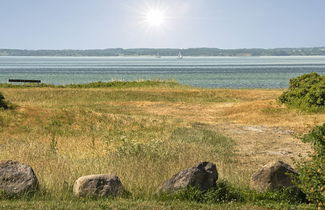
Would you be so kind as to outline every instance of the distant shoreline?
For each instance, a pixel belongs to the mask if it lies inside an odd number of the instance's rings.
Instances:
[[[63,57],[72,58],[99,58],[151,58],[155,59],[157,58],[153,55],[122,55],[114,56],[100,55],[96,56],[86,55],[71,55],[67,56],[63,55],[0,55],[0,59],[2,57],[40,57],[65,58]],[[246,58],[253,57],[267,58],[270,57],[325,57],[325,55],[285,55],[281,56],[269,55],[260,55],[242,56],[238,55],[230,56],[218,56],[210,55],[212,56],[200,55],[196,56],[190,55],[188,56],[183,56],[186,58],[211,58],[216,57],[225,58],[229,58],[244,57],[242,58],[248,57]],[[162,56],[158,59],[171,58],[175,58],[178,56]]]
[[[170,56],[177,56],[180,51],[183,56],[194,56],[192,57],[202,56],[206,57],[211,56],[224,56],[234,57],[242,56],[240,57],[261,56],[325,56],[325,47],[312,47],[310,48],[284,48],[264,49],[260,48],[242,49],[230,49],[208,48],[189,48],[185,49],[169,48],[141,48],[125,49],[121,48],[99,49],[95,49],[77,50],[73,49],[55,50],[43,50],[45,49],[37,50],[15,49],[0,49],[0,56],[53,56],[76,57],[83,57],[87,56],[92,57],[114,57],[157,56],[161,57]]]

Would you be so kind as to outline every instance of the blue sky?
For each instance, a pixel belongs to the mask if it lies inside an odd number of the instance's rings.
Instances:
[[[180,48],[203,47],[232,48],[265,48],[288,47],[308,47],[325,46],[325,0],[0,0],[0,48],[41,49],[98,49],[119,47],[124,48],[136,48],[140,47],[157,48]],[[164,11],[164,25],[157,27],[153,27],[143,22],[146,12],[152,8]]]

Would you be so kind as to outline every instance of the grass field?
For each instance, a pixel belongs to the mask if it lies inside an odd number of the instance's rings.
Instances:
[[[250,201],[220,204],[206,204],[173,200],[160,200],[155,197],[156,190],[164,181],[180,170],[190,167],[201,161],[210,161],[216,163],[221,179],[226,180],[239,189],[248,189],[251,174],[261,166],[272,160],[282,160],[291,163],[300,156],[306,156],[310,148],[296,138],[314,126],[325,121],[325,114],[307,114],[278,105],[276,99],[283,90],[256,90],[202,89],[183,86],[173,82],[161,84],[123,84],[112,87],[28,87],[1,87],[0,92],[11,102],[17,106],[14,110],[0,110],[0,160],[12,159],[28,164],[33,167],[39,179],[42,188],[40,194],[32,198],[16,199],[0,199],[0,207],[8,209],[22,208],[55,209],[101,209],[105,208],[122,209],[188,209],[192,208],[211,209],[263,209],[267,207],[283,207],[276,201]],[[111,173],[119,176],[126,189],[132,193],[132,197],[113,200],[101,199],[97,200],[77,199],[71,195],[74,181],[81,175]],[[291,205],[281,201],[286,207]]]

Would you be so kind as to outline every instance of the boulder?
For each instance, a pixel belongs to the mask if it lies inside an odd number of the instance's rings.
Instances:
[[[207,190],[216,186],[216,182],[218,178],[218,174],[216,165],[212,163],[208,162],[203,162],[201,163],[200,163],[196,166],[181,171],[173,176],[168,180],[164,182],[162,186],[160,187],[159,192],[173,192],[184,188],[191,187],[195,187],[201,190]]]
[[[75,195],[79,197],[87,197],[85,196],[94,197],[104,197],[108,196],[115,197],[119,195],[121,195],[125,192],[122,184],[119,178],[119,177],[113,175],[103,174],[99,174],[97,175],[91,175],[85,176],[78,178],[74,184],[73,190],[74,194]]]
[[[7,161],[1,161],[0,164],[0,191],[2,191],[6,194],[12,196],[26,193],[35,192],[38,188],[38,180],[33,170],[30,166],[20,163],[16,161],[9,160]]]
[[[251,186],[256,189],[259,190],[265,191],[266,190],[275,190],[286,187],[294,187],[294,184],[292,182],[292,177],[289,175],[294,175],[298,173],[289,165],[281,161],[273,161],[262,167],[262,168],[252,175],[251,180]]]

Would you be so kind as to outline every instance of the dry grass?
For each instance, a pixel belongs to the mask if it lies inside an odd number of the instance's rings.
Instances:
[[[201,161],[211,161],[217,164],[221,177],[241,186],[247,186],[251,174],[261,165],[274,159],[282,159],[290,162],[300,154],[305,155],[309,148],[292,135],[305,132],[313,126],[325,121],[325,115],[316,115],[306,114],[280,106],[276,102],[276,98],[281,94],[281,90],[241,90],[174,88],[82,89],[33,88],[25,89],[4,88],[0,90],[8,100],[19,106],[16,110],[0,111],[0,159],[13,159],[29,164],[34,168],[40,180],[41,186],[54,196],[68,196],[75,179],[83,175],[101,173],[112,173],[118,175],[127,188],[137,197],[151,197],[163,181],[180,170],[191,166]],[[187,136],[174,135],[177,129],[188,131]],[[223,137],[219,133],[230,137],[234,140]],[[213,139],[208,142],[203,139]]]

